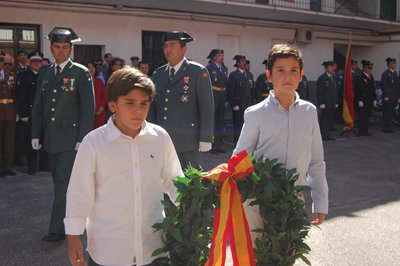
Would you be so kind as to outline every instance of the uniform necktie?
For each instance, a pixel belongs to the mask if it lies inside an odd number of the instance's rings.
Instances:
[[[175,70],[174,68],[171,68],[170,79],[171,80],[174,78]]]
[[[56,76],[56,80],[61,74],[61,68],[58,64],[56,68],[57,69]]]

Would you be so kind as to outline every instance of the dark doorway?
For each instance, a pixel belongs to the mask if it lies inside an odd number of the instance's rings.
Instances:
[[[73,52],[74,50],[74,61],[85,65],[95,57],[101,57],[102,59],[102,51],[104,46],[100,45],[74,45]]]
[[[380,18],[383,19],[394,21],[396,20],[397,2],[397,0],[381,0],[380,3]]]
[[[166,64],[167,62],[164,56],[163,52],[163,48],[162,37],[165,32],[151,31],[142,31],[142,60],[149,62],[149,74],[152,75],[153,71],[160,66]]]

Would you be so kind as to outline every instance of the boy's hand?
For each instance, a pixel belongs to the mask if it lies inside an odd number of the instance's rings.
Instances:
[[[313,213],[313,221],[310,223],[314,225],[318,225],[322,224],[325,218],[326,214],[324,213]]]
[[[72,265],[86,266],[86,264],[84,260],[83,251],[83,246],[80,240],[80,236],[78,235],[68,235],[68,252],[70,261]]]

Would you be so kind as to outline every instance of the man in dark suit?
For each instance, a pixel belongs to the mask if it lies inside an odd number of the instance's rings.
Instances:
[[[234,144],[236,144],[239,138],[240,134],[244,121],[244,112],[247,108],[253,104],[253,98],[252,85],[249,81],[249,78],[246,74],[245,66],[246,64],[246,57],[241,55],[237,55],[232,59],[237,61],[234,67],[237,67],[237,70],[233,72],[229,75],[228,84],[228,94],[230,105],[233,111],[233,128]]]
[[[220,49],[213,49],[210,54],[211,59],[214,60],[212,64],[207,65],[207,69],[210,75],[212,85],[214,100],[214,107],[215,111],[214,116],[214,141],[211,153],[225,153],[226,151],[221,148],[223,141],[224,118],[225,112],[225,92],[227,87],[228,77],[228,70],[224,63],[224,51]]]
[[[334,121],[335,111],[338,106],[338,86],[337,81],[334,75],[334,61],[328,61],[321,64],[325,66],[325,73],[320,76],[317,81],[317,96],[318,104],[321,110],[320,125],[321,134],[323,140],[336,140],[330,136],[330,129],[332,128]]]
[[[185,32],[169,32],[163,35],[163,43],[164,55],[169,63],[156,69],[153,75],[153,79],[157,93],[155,99],[151,105],[148,116],[148,121],[155,123],[165,128],[171,137],[178,155],[181,165],[185,170],[189,163],[194,167],[199,168],[199,152],[205,152],[211,150],[213,139],[214,113],[214,103],[209,74],[205,67],[193,61],[189,61],[184,57],[187,48],[186,43],[194,40]]]
[[[82,65],[73,62],[70,58],[73,42],[81,40],[72,29],[55,27],[46,37],[52,42],[50,48],[56,63],[43,67],[38,74],[37,86],[32,113],[32,148],[39,151],[43,140],[45,150],[49,153],[49,162],[54,184],[54,199],[50,224],[49,233],[41,240],[52,242],[57,242],[65,239],[64,225],[63,220],[65,216],[66,193],[76,153],[83,138],[93,128],[94,114],[94,94],[91,76],[87,68]]]
[[[372,108],[375,102],[376,105],[375,87],[375,83],[372,74],[373,64],[369,61],[364,60],[360,62],[363,64],[363,72],[356,77],[354,91],[354,99],[358,112],[358,117],[359,135],[362,136],[372,136],[368,131],[368,120],[371,114]]]
[[[272,83],[268,81],[266,74],[266,72],[263,72],[263,73],[259,75],[256,81],[255,92],[255,98],[257,103],[258,103],[265,99],[269,96],[269,92],[274,89]],[[267,66],[268,62],[267,60],[263,60],[262,64],[264,64],[267,71]]]
[[[38,151],[33,149],[31,144],[32,112],[32,108],[36,90],[37,86],[37,79],[38,73],[41,67],[42,55],[38,53],[31,53],[29,56],[30,64],[30,68],[26,71],[19,74],[18,95],[18,113],[20,120],[22,124],[20,133],[22,137],[21,141],[21,145],[23,149],[27,155],[27,166],[29,175],[33,175],[37,170],[37,157]]]
[[[388,57],[386,60],[388,68],[382,74],[381,80],[381,84],[383,103],[383,118],[382,120],[383,132],[388,133],[393,132],[392,126],[392,121],[394,110],[396,105],[400,100],[400,79],[396,70],[396,59]]]

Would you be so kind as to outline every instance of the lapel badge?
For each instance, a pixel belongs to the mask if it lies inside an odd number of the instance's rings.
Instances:
[[[70,91],[74,91],[74,83],[75,79],[70,79],[70,85],[71,83],[70,87]]]
[[[181,100],[183,103],[187,103],[189,101],[189,97],[186,93],[181,96]]]

